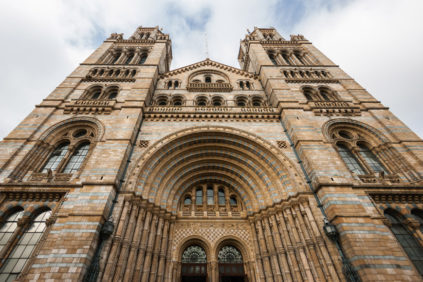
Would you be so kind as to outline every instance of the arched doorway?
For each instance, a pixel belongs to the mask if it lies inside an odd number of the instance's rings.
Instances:
[[[197,245],[189,245],[184,251],[182,255],[181,262],[182,263],[181,268],[181,282],[207,282],[207,258],[205,250],[201,246]]]
[[[240,251],[235,247],[230,245],[226,245],[221,248],[218,254],[218,259],[219,267],[218,265],[219,277],[219,282],[242,282],[246,281],[246,276],[244,270],[243,259]]]

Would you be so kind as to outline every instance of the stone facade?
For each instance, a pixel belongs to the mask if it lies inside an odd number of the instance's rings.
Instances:
[[[423,142],[385,107],[302,36],[297,34],[286,41],[274,28],[256,28],[241,41],[238,57],[241,68],[231,67],[209,59],[174,70],[169,70],[172,54],[170,37],[158,28],[139,27],[131,37],[124,39],[122,34],[113,34],[78,67],[0,143],[0,258],[0,280],[171,281],[329,281],[421,280],[423,272],[423,194],[420,190],[423,186]]]

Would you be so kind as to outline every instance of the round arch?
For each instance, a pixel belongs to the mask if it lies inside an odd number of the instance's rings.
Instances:
[[[263,139],[251,133],[229,127],[202,126],[185,129],[174,133],[163,138],[151,146],[137,161],[138,165],[133,170],[127,188],[151,202],[175,214],[181,196],[185,189],[198,179],[214,179],[228,183],[240,194],[249,214],[287,198],[299,191],[304,191],[304,185],[292,163],[279,149]]]

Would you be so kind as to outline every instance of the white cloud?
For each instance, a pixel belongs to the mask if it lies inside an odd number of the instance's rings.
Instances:
[[[0,92],[4,102],[0,106],[2,117],[0,121],[0,138],[6,135],[81,62],[112,32],[124,33],[128,38],[138,26],[161,26],[172,38],[174,59],[172,69],[205,59],[204,31],[207,31],[210,58],[229,65],[238,66],[237,59],[239,40],[243,38],[247,28],[252,30],[254,26],[275,26],[286,38],[291,33],[302,33],[329,57],[379,99],[422,136],[423,126],[419,124],[418,66],[423,63],[420,51],[423,42],[422,21],[418,13],[423,7],[423,1],[375,0],[371,1],[361,0],[348,1],[340,0],[325,1],[321,0],[293,1],[267,1],[253,0],[243,1],[149,0],[137,1],[127,0],[57,1],[51,0],[35,1],[0,1],[0,31],[2,38],[0,49],[0,58],[2,62]]]

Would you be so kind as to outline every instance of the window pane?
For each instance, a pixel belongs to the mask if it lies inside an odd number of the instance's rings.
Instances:
[[[203,200],[202,199],[203,191],[202,193],[202,188],[197,188],[196,193],[196,205],[202,205]]]
[[[219,189],[218,192],[219,205],[225,205],[225,194],[223,189]]]
[[[214,195],[213,188],[207,188],[207,204],[209,205],[213,205],[214,203]]]
[[[63,172],[66,173],[72,173],[76,171],[78,171],[84,160],[88,152],[90,145],[90,143],[83,143],[77,148],[68,162]]]
[[[33,250],[41,237],[46,227],[45,223],[46,219],[51,215],[51,211],[45,211],[36,217],[33,222],[31,227],[26,230],[25,234],[21,238],[17,244],[9,257],[5,260],[4,264],[0,270],[1,281],[11,281],[17,277],[22,270],[29,259]],[[37,228],[33,228],[34,225]]]
[[[359,149],[360,154],[367,163],[371,168],[374,172],[378,172],[382,171],[386,173],[388,173],[386,169],[384,167],[380,162],[376,156],[364,145],[362,144],[357,145],[359,146],[360,150]]]
[[[361,175],[366,174],[364,170],[355,157],[352,153],[348,148],[341,144],[337,144],[339,154],[349,169],[353,172],[359,175]]]
[[[69,142],[65,142],[67,143],[63,143],[56,148],[50,156],[48,160],[44,166],[42,170],[43,173],[45,173],[50,169],[54,171],[58,166],[62,160],[65,156],[68,150]]]
[[[7,243],[12,236],[17,227],[17,221],[23,216],[24,212],[25,211],[21,210],[14,213],[8,217],[3,225],[0,229],[0,251],[5,247]]]

